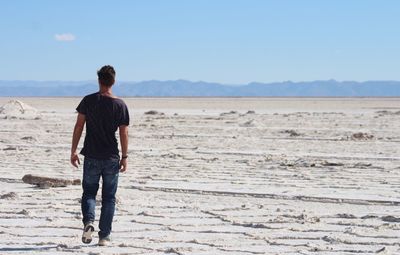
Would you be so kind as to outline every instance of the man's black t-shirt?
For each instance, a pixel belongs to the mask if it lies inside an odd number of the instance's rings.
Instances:
[[[127,106],[121,99],[104,96],[97,92],[98,93],[91,94],[84,97],[76,109],[80,113],[86,115],[86,136],[84,142],[84,146],[80,153],[85,156],[96,159],[112,159],[114,158],[119,159],[118,143],[115,134],[119,126],[124,125],[129,125],[129,114]]]

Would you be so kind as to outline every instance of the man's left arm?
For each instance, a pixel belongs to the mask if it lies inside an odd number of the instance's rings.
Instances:
[[[86,120],[86,116],[84,114],[80,113],[79,112],[77,118],[76,123],[74,128],[73,135],[71,149],[71,154],[70,161],[73,166],[78,167],[78,164],[80,164],[80,162],[77,151],[77,147],[83,131],[83,129],[85,125]]]
[[[119,127],[119,134],[120,138],[121,146],[122,157],[120,163],[120,172],[124,172],[127,170],[127,166],[128,140],[128,125],[122,125],[120,126]]]

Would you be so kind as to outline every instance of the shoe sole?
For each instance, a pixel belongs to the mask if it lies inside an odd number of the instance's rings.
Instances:
[[[94,227],[91,225],[85,227],[84,232],[82,236],[82,242],[86,244],[87,244],[91,243],[92,239],[92,234],[94,231]]]
[[[98,246],[109,246],[111,242],[112,241],[108,240],[100,239],[98,243]]]
[[[98,246],[103,246],[101,247],[108,246],[109,246],[109,243],[98,243]]]

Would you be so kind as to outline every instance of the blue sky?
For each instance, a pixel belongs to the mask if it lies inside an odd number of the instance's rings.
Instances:
[[[369,80],[400,80],[400,1],[394,0],[193,0],[119,0],[111,1],[89,0],[82,1],[74,0],[57,1],[49,0],[0,0],[1,5],[0,12],[0,80],[96,80],[96,70],[104,64],[115,65],[118,80],[126,81],[187,79],[194,81],[199,80],[235,84],[251,82],[296,81],[323,80],[329,79],[362,81]]]

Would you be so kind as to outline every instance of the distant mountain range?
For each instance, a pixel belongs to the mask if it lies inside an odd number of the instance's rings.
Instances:
[[[335,80],[300,82],[291,82],[291,81],[271,83],[259,83],[255,82],[242,85],[226,85],[217,83],[201,82],[193,82],[185,80],[162,81],[152,80],[139,82],[120,82],[115,85],[113,89],[114,93],[119,96],[165,97],[205,96],[220,97],[228,96],[231,97],[256,97],[265,96],[288,97],[379,97],[400,96],[400,81],[371,81],[361,82],[349,81],[339,82]],[[97,81],[0,81],[0,96],[6,97],[11,96],[81,96],[98,91]]]

